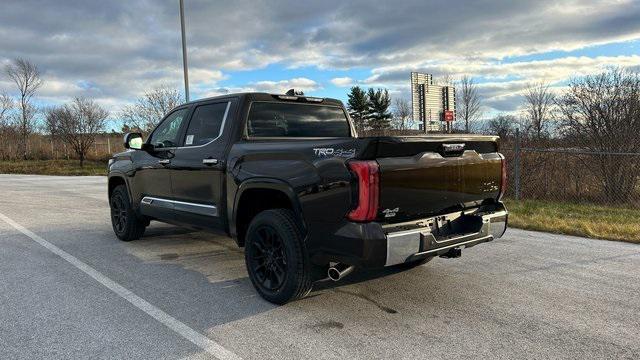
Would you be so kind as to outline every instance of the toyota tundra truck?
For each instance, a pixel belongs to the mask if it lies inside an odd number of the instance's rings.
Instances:
[[[108,191],[113,231],[120,240],[129,241],[141,238],[151,220],[229,235],[244,251],[248,275],[257,292],[268,301],[281,304],[303,297],[311,291],[314,282],[328,278],[338,281],[356,268],[410,267],[424,263],[436,256],[452,258],[459,257],[462,249],[499,238],[505,233],[508,214],[501,200],[506,186],[505,161],[499,150],[499,138],[495,136],[467,135],[438,135],[361,137],[340,100],[312,97],[291,91],[286,94],[248,93],[231,94],[189,102],[174,109],[161,120],[144,142],[141,133],[127,133],[124,138],[125,152],[114,155],[109,162]]]

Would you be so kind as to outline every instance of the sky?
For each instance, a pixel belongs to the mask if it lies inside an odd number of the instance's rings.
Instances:
[[[337,98],[344,101],[351,86],[388,88],[392,96],[409,99],[411,70],[432,73],[437,78],[445,74],[455,79],[468,74],[478,83],[485,116],[518,111],[522,103],[522,91],[530,83],[547,82],[558,92],[573,78],[602,71],[612,65],[640,71],[640,0],[581,1],[428,1],[422,0],[312,1],[227,1],[185,0],[186,28],[192,99],[242,91],[260,91],[281,93],[291,88],[301,89],[308,95]],[[17,57],[26,58],[39,66],[45,83],[36,96],[38,104],[44,106],[64,103],[76,96],[90,97],[108,109],[114,119],[122,107],[153,87],[164,86],[183,90],[182,65],[178,0],[133,0],[121,1],[59,0],[53,1],[3,0],[0,10],[0,66]],[[0,75],[0,92],[16,93],[6,77]]]

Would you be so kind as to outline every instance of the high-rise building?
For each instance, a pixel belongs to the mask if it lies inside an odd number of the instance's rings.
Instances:
[[[421,130],[425,130],[425,132],[442,130],[443,122],[455,121],[455,88],[452,86],[433,85],[433,75],[424,73],[412,72],[411,77],[412,109],[413,121],[419,121]]]

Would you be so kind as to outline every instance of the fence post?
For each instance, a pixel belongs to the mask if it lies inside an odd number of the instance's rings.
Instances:
[[[110,139],[111,138],[107,137],[108,154],[109,155],[111,155],[112,154],[111,149]]]
[[[515,150],[514,163],[514,187],[515,199],[518,200],[520,199],[520,152],[521,154],[520,147],[520,133],[519,128],[516,128]]]

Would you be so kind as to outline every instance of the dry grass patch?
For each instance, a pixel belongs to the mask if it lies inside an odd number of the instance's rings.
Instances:
[[[505,202],[510,213],[509,222],[510,227],[594,238],[621,241],[636,243],[640,243],[640,209],[635,209],[585,204],[576,204],[531,200],[516,201],[509,199]]]
[[[23,160],[19,161],[0,161],[0,173],[11,174],[28,174],[51,175],[107,175],[107,166],[106,162],[85,160],[84,167],[81,168],[78,160]]]

